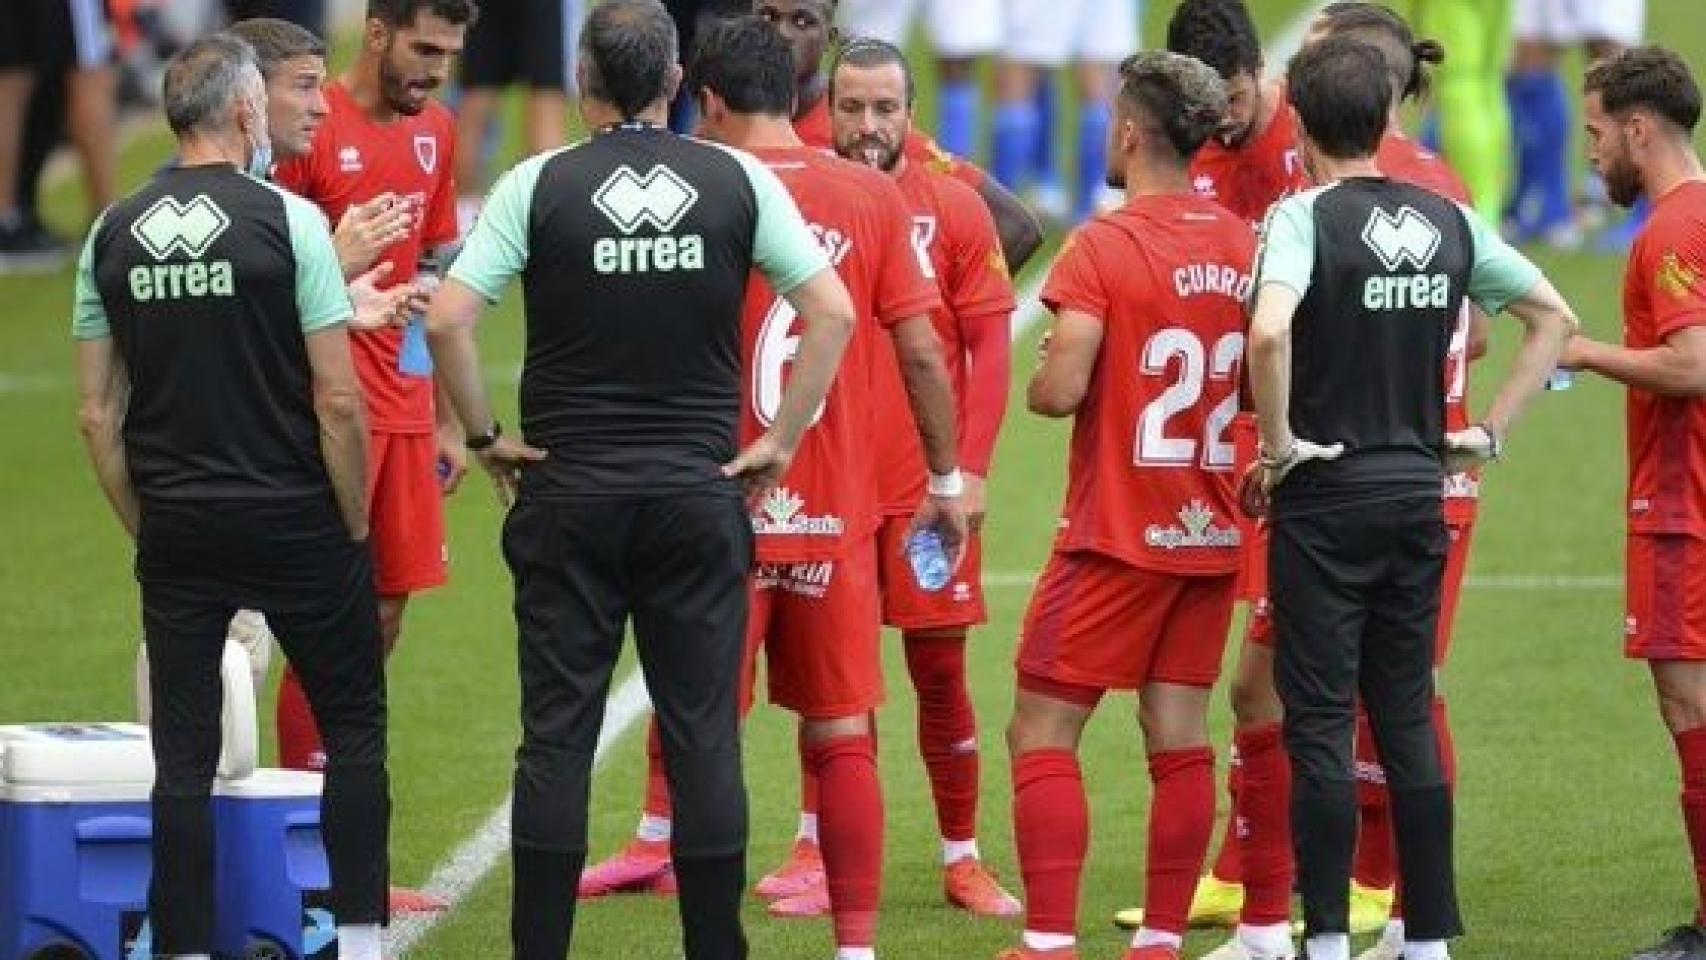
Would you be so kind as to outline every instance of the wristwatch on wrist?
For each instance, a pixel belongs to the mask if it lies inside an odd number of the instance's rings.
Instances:
[[[957,468],[948,473],[939,475],[933,473],[929,475],[927,487],[929,494],[934,497],[949,498],[957,497],[963,494],[965,486],[962,472]]]
[[[466,447],[469,451],[478,453],[490,448],[502,434],[501,424],[494,419],[488,430],[480,434],[467,436],[465,443]]]

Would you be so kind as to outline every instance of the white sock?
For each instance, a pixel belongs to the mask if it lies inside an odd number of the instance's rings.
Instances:
[[[876,955],[874,947],[838,947],[835,960],[876,960]]]
[[[1067,948],[1075,946],[1077,938],[1073,935],[1037,932],[1025,929],[1022,936],[1022,941],[1025,946],[1033,950],[1049,950]]]
[[[382,960],[382,928],[377,924],[361,924],[343,925],[337,926],[338,956],[343,960]]]
[[[1182,937],[1178,934],[1141,927],[1134,935],[1130,944],[1133,949],[1151,946],[1161,946],[1178,950],[1182,945]]]
[[[1431,941],[1411,941],[1404,944],[1402,956],[1406,960],[1449,960],[1448,942],[1441,940]]]
[[[796,836],[796,840],[804,840],[814,843],[818,843],[818,814],[801,812]]]
[[[1384,945],[1402,949],[1405,944],[1405,924],[1403,918],[1391,918],[1388,922],[1382,934],[1380,942]]]
[[[1307,939],[1308,960],[1350,960],[1349,943],[1349,935],[1344,933],[1320,934]]]
[[[1289,924],[1281,923],[1270,925],[1250,925],[1240,924],[1237,930],[1237,940],[1250,951],[1265,955],[1282,956],[1289,955],[1291,951],[1291,940]]]
[[[649,814],[643,814],[635,831],[635,836],[641,840],[651,842],[666,842],[670,840],[672,835],[672,819],[667,817],[660,817]]]
[[[942,840],[942,853],[944,866],[951,865],[963,859],[980,859],[980,854],[976,838],[967,840]]]

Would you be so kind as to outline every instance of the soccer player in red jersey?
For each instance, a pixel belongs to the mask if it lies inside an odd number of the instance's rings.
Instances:
[[[1662,718],[1673,737],[1682,769],[1681,804],[1701,900],[1696,915],[1631,960],[1706,959],[1706,173],[1691,140],[1702,110],[1701,92],[1687,64],[1675,54],[1655,46],[1625,50],[1591,67],[1586,76],[1584,111],[1589,156],[1614,202],[1626,208],[1645,196],[1654,206],[1629,255],[1623,295],[1624,343],[1620,346],[1577,337],[1566,346],[1564,365],[1600,374],[1628,386],[1628,498],[1626,656],[1649,661]]]
[[[765,651],[770,699],[798,714],[806,770],[822,787],[818,829],[827,896],[840,960],[872,959],[882,863],[883,812],[871,716],[883,698],[875,537],[881,520],[874,458],[877,366],[888,361],[882,339],[893,341],[933,478],[927,495],[922,490],[911,525],[939,529],[953,555],[963,546],[967,522],[960,501],[952,390],[929,315],[941,298],[911,240],[911,221],[897,187],[881,174],[801,144],[788,119],[792,96],[788,51],[775,32],[755,18],[734,18],[706,26],[689,80],[701,111],[704,136],[756,155],[782,179],[854,297],[859,322],[829,396],[782,480],[753,512],[758,565],[754,573],[749,655]],[[755,277],[748,292],[742,341],[751,388],[742,413],[744,435],[758,437],[773,416],[798,339],[793,310]],[[772,904],[772,914],[797,917],[816,913],[785,897]],[[648,820],[669,816],[648,789]]]
[[[1178,957],[1192,894],[1214,827],[1214,772],[1205,719],[1234,604],[1239,555],[1233,451],[1227,432],[1237,407],[1255,237],[1247,222],[1192,191],[1189,163],[1226,114],[1225,85],[1212,69],[1189,57],[1155,51],[1126,60],[1110,140],[1110,184],[1128,190],[1127,206],[1094,219],[1073,235],[1045,285],[1043,300],[1058,317],[1027,398],[1033,412],[1074,419],[1067,495],[1053,554],[1036,587],[1020,640],[1016,705],[1007,736],[1013,759],[1015,833],[1028,906],[1022,943],[1002,955],[1010,960],[1076,960],[1077,893],[1088,840],[1088,811],[1076,748],[1083,726],[1106,690],[1136,689],[1154,793],[1150,815],[1144,924],[1134,936],[1128,960],[1161,960]]]
[[[966,678],[966,643],[968,628],[985,620],[978,534],[986,507],[985,484],[1007,402],[1011,361],[1010,323],[1016,300],[992,219],[976,193],[933,163],[908,159],[903,146],[912,132],[913,80],[903,52],[881,40],[857,39],[843,47],[832,70],[830,92],[836,153],[890,174],[910,206],[913,244],[926,254],[944,303],[931,314],[955,388],[961,467],[966,472],[967,508],[974,530],[963,565],[951,584],[936,593],[920,589],[905,560],[905,545],[910,517],[926,490],[927,468],[911,430],[907,395],[892,356],[880,364],[878,470],[884,520],[878,556],[885,624],[902,630],[907,666],[918,701],[918,740],[931,785],[942,840],[945,892],[950,903],[985,916],[1017,916],[1021,906],[982,866],[976,840],[979,761],[976,718]]]
[[[826,150],[833,150],[833,131],[827,94],[829,82],[823,68],[824,55],[840,43],[840,35],[834,23],[838,0],[754,0],[754,12],[776,26],[792,47],[797,88],[794,112],[795,130],[806,145]],[[921,131],[913,130],[906,139],[905,150],[909,159],[936,164],[977,191],[991,212],[1000,234],[1004,256],[1014,270],[1022,268],[1044,241],[1041,225],[1024,203],[975,165],[948,153]]]
[[[388,284],[415,284],[422,307],[435,278],[420,277],[418,264],[457,239],[453,170],[454,124],[450,112],[430,98],[432,91],[445,82],[477,7],[472,0],[370,0],[360,51],[348,72],[325,88],[329,112],[308,153],[280,165],[275,172],[277,183],[316,203],[335,224],[349,208],[390,192],[414,210],[410,233],[384,252],[380,262],[390,264]],[[444,584],[448,571],[442,500],[466,469],[461,430],[447,404],[435,413],[433,381],[422,332],[418,321],[407,331],[396,328],[355,334],[351,338],[367,408],[371,529],[383,640],[388,651],[395,648],[409,594]],[[307,704],[294,675],[287,673],[277,701],[281,764],[311,770],[325,759]]]

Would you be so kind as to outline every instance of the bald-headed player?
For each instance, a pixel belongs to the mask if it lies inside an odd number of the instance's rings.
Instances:
[[[833,134],[827,98],[829,79],[824,70],[824,57],[840,44],[840,33],[835,24],[838,0],[754,0],[753,11],[774,25],[789,42],[793,54],[796,80],[794,122],[800,138],[809,146],[832,150]],[[915,128],[906,140],[906,154],[913,160],[938,162],[975,189],[990,209],[1001,238],[1004,255],[1014,271],[1022,268],[1043,242],[1042,225],[1023,202],[977,166],[943,151],[931,138]]]
[[[1008,397],[1014,293],[993,221],[977,194],[937,162],[908,159],[904,146],[913,129],[914,83],[902,50],[881,40],[856,39],[844,46],[833,67],[829,94],[835,149],[841,156],[882,170],[896,181],[910,208],[913,246],[925,255],[944,302],[932,315],[955,389],[961,466],[967,475],[967,507],[974,528],[965,563],[946,588],[930,593],[919,588],[904,557],[908,519],[926,488],[927,470],[920,447],[906,427],[910,419],[906,392],[893,362],[881,364],[877,398],[879,483],[885,516],[878,554],[885,623],[902,631],[907,667],[918,698],[918,739],[931,784],[942,845],[947,900],[972,912],[992,916],[1016,916],[1020,906],[981,865],[976,837],[980,769],[977,724],[966,674],[968,628],[985,621],[978,535],[986,505],[985,486]]]

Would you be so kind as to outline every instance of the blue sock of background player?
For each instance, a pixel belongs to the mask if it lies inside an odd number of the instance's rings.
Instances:
[[[1519,234],[1532,238],[1568,224],[1573,216],[1569,182],[1570,111],[1567,91],[1560,75],[1552,69],[1513,73],[1507,82],[1518,155],[1518,178],[1513,202]]]
[[[1090,101],[1082,104],[1079,113],[1078,174],[1074,207],[1074,219],[1080,222],[1096,213],[1096,204],[1105,183],[1106,171],[1106,149],[1109,126],[1111,122],[1111,105],[1105,101]]]
[[[979,124],[979,110],[982,93],[974,77],[961,80],[945,81],[939,91],[939,116],[938,137],[940,145],[947,151],[957,156],[973,159],[977,156],[977,139]]]

